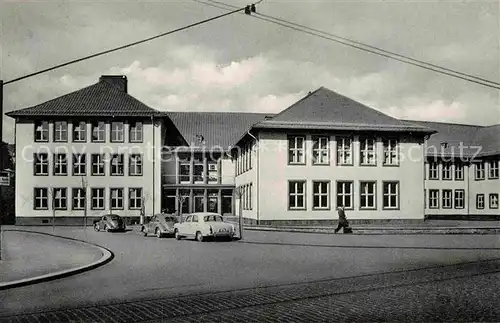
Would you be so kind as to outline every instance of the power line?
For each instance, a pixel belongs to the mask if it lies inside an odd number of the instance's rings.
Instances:
[[[343,37],[295,23],[282,19],[258,13],[254,13],[252,17],[269,22],[291,29],[328,40],[333,41],[348,46],[381,56],[439,73],[461,79],[467,81],[486,86],[491,88],[500,89],[500,83],[464,73],[422,61],[403,55],[392,52]],[[221,9],[229,10],[227,7],[234,7],[234,6],[213,0],[207,0],[213,3],[209,3],[198,0],[193,0],[193,1]],[[226,7],[222,7],[214,3],[220,4]]]
[[[149,41],[180,31],[203,24],[244,10],[246,9],[243,7],[218,16],[207,19],[167,32],[151,37],[122,46],[107,50],[94,54],[77,59],[42,70],[29,74],[7,81],[3,82],[3,86],[4,85],[15,82],[37,75],[50,71],[72,64],[96,57],[140,44]]]

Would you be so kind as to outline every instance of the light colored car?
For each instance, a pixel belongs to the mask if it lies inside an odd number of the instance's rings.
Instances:
[[[178,222],[177,218],[174,215],[161,213],[162,214],[157,214],[152,217],[149,222],[141,226],[141,232],[146,236],[149,234],[155,234],[159,238],[160,238],[166,235],[174,235],[174,224]]]
[[[115,214],[106,214],[99,219],[94,221],[94,230],[97,231],[101,231],[101,230],[109,232],[112,231],[125,231],[126,227],[124,220],[119,216]]]
[[[224,221],[222,216],[216,213],[203,212],[189,214],[186,218],[185,221],[181,223],[176,223],[174,226],[174,234],[176,239],[179,240],[182,238],[193,238],[200,242],[207,238],[219,238],[221,237],[229,239],[233,239],[235,232],[235,228],[233,224]]]

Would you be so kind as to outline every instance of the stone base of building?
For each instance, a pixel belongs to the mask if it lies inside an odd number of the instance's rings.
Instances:
[[[426,219],[429,220],[453,220],[474,221],[496,221],[500,220],[500,214],[482,214],[480,215],[426,215]]]
[[[275,227],[290,226],[336,226],[338,223],[338,219],[333,219],[329,220],[262,220],[258,221],[254,220],[252,224]],[[386,225],[390,224],[399,225],[415,225],[422,224],[426,221],[423,219],[351,219],[353,220],[348,219],[350,225],[371,225],[375,224]]]
[[[84,226],[85,222],[83,217],[54,217],[56,218],[48,217],[16,217],[15,221],[15,225],[20,226],[50,226],[54,225],[59,226]],[[124,217],[126,225],[138,224],[140,219],[137,217]],[[100,217],[87,217],[86,221],[88,226],[93,226],[93,222],[100,219]]]

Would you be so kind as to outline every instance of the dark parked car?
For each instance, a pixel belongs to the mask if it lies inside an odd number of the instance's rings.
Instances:
[[[101,230],[109,232],[112,231],[125,231],[126,227],[124,220],[119,216],[115,214],[109,214],[102,216],[101,219],[97,220],[94,221],[94,230],[97,231],[101,231]]]
[[[163,214],[157,214],[152,217],[149,221],[141,226],[141,232],[143,232],[145,237],[149,234],[155,234],[159,238],[160,238],[166,235],[172,235],[173,237],[174,231],[174,224],[178,222],[177,218],[174,215],[162,213]]]

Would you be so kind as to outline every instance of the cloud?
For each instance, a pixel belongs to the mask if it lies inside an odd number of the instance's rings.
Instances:
[[[398,118],[414,120],[436,120],[450,122],[463,121],[467,114],[467,108],[459,102],[453,102],[447,103],[442,100],[436,100],[429,102],[424,102],[398,107],[392,106],[386,110],[389,114]]]

